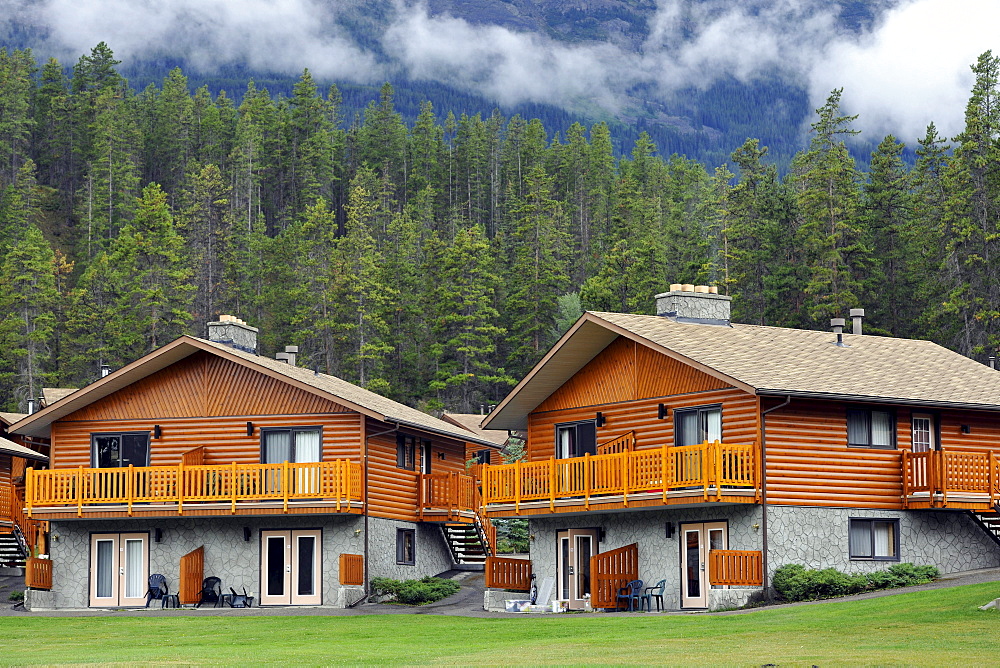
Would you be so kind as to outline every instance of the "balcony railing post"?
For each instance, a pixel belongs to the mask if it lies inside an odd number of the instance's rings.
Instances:
[[[628,505],[628,496],[629,486],[628,482],[629,464],[629,453],[626,452],[621,454],[621,467],[623,504],[626,508]]]
[[[515,464],[515,511],[519,512],[520,501],[521,497],[521,463],[519,459]]]
[[[231,497],[231,514],[235,515],[237,499],[236,470],[237,465],[235,461],[231,461],[231,475],[230,479]]]
[[[344,495],[344,487],[343,485],[345,473],[343,464],[345,460],[338,460],[334,462],[334,481],[333,490],[336,495],[336,506],[338,513],[341,508],[341,499]]]
[[[667,497],[667,444],[665,440],[661,446],[661,452],[660,456],[661,464],[661,490],[663,502],[666,503]]]
[[[901,467],[903,492],[902,499],[902,505],[904,509],[908,508],[908,501],[910,493],[910,464],[909,451],[904,449],[901,453]]]
[[[131,463],[126,471],[125,489],[127,500],[127,512],[129,516],[132,516],[132,510],[134,490],[134,471],[133,466]]]
[[[27,517],[32,518],[33,501],[35,492],[34,491],[35,482],[33,472],[33,468],[27,468],[25,472],[25,483],[26,499]]]
[[[589,510],[592,487],[591,472],[591,457],[590,453],[585,453],[584,460],[584,476],[585,508]]]
[[[288,509],[289,489],[290,485],[289,478],[289,462],[285,460],[282,466],[282,486],[283,506],[283,510],[286,514]]]
[[[78,466],[76,490],[78,513],[78,517],[82,516],[82,506],[83,502],[82,497],[83,475],[83,466]]]
[[[182,459],[177,466],[177,478],[175,482],[175,492],[177,499],[178,515],[183,515],[183,502],[185,494],[184,477],[184,465]]]
[[[549,468],[549,482],[550,504],[550,510],[554,511],[554,505],[556,486],[556,474],[555,457],[554,455],[550,457]]]

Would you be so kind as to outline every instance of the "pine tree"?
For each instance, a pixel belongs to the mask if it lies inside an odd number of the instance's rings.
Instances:
[[[35,62],[30,50],[15,50],[8,52],[6,48],[0,48],[0,187],[11,183],[29,155],[29,143],[33,122],[30,112],[34,91],[33,77],[35,69]]]

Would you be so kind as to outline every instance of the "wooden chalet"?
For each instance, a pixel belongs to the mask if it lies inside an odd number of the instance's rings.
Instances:
[[[532,567],[536,576],[555,578],[555,597],[574,607],[613,605],[613,587],[638,577],[652,584],[664,579],[672,607],[699,608],[739,605],[762,593],[772,571],[787,562],[859,572],[900,560],[934,565],[946,572],[999,565],[1000,553],[995,529],[1000,488],[1000,372],[930,342],[861,335],[860,313],[851,334],[735,324],[729,320],[729,298],[678,284],[657,298],[659,316],[587,312],[482,423],[487,429],[528,430],[527,458],[515,464],[486,467],[483,473],[483,510],[488,517],[528,517],[531,521]],[[521,567],[520,573],[489,576],[497,586],[524,577],[524,567],[493,559],[490,568]]]
[[[36,466],[45,466],[49,458],[36,447],[28,447],[21,438],[8,434],[10,425],[24,418],[24,414],[0,412],[0,567],[22,567],[32,550],[43,554],[45,547],[44,543],[45,527],[43,522],[29,518],[25,513],[25,493],[24,484],[26,471]]]
[[[346,605],[361,597],[370,576],[413,577],[439,573],[467,559],[441,527],[463,524],[462,545],[474,539],[487,555],[494,536],[489,521],[479,517],[479,490],[464,463],[468,447],[492,447],[492,441],[334,377],[296,366],[292,347],[275,360],[256,354],[256,330],[233,317],[209,324],[209,340],[185,336],[18,421],[15,433],[51,444],[51,469],[26,472],[24,513],[33,520],[49,520],[53,586],[48,594],[36,596],[36,608],[143,605],[148,573],[163,573],[184,602],[192,602],[204,576],[222,576],[224,587],[247,588],[264,605]]]

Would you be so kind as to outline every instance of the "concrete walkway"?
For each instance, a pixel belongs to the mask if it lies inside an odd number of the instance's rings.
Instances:
[[[447,598],[432,604],[417,606],[366,603],[350,609],[299,606],[240,609],[204,607],[200,608],[160,609],[155,601],[149,609],[82,609],[36,612],[29,612],[8,602],[9,592],[23,590],[23,578],[0,576],[0,616],[61,617],[100,617],[227,616],[337,616],[399,614],[443,615],[482,618],[509,619],[519,615],[504,613],[487,612],[482,609],[484,585],[482,573],[454,572],[446,574],[462,584],[460,591]],[[983,604],[1000,596],[1000,567],[947,575],[929,584],[880,591],[833,599],[784,604],[779,607],[811,605],[867,599],[941,588],[988,582],[998,582],[997,591],[984,598]],[[730,615],[751,613],[763,608],[748,609],[713,613],[677,611],[659,613],[637,613],[666,615],[693,614]],[[638,614],[622,612],[585,615],[590,618]]]

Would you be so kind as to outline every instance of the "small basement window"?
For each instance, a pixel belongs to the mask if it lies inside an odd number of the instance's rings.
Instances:
[[[849,530],[850,558],[857,560],[878,560],[899,561],[899,519],[859,519],[851,518],[849,522]]]
[[[415,565],[415,529],[397,529],[396,548],[396,560],[397,564],[406,565]]]

